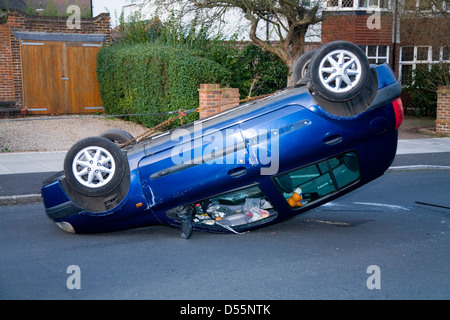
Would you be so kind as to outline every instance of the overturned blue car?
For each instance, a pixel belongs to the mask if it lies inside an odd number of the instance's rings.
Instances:
[[[66,155],[63,171],[45,180],[41,191],[47,216],[65,231],[75,233],[96,233],[151,226],[160,224],[179,228],[182,238],[189,238],[195,230],[228,233],[238,233],[270,225],[307,211],[339,197],[383,175],[393,161],[397,149],[398,129],[403,119],[403,107],[400,99],[401,87],[388,65],[370,65],[363,51],[350,42],[338,41],[329,43],[300,57],[294,69],[295,86],[287,88],[268,97],[249,102],[205,119],[138,141],[123,130],[110,130],[99,136],[82,139],[73,145]]]

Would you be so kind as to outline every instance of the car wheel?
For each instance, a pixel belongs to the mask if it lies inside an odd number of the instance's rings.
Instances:
[[[310,90],[315,93],[330,101],[339,102],[343,102],[353,99],[363,91],[369,80],[370,67],[366,55],[359,47],[352,43],[344,41],[335,41],[327,44],[318,49],[311,61],[309,66],[308,75],[310,79],[309,86]]]
[[[294,66],[293,73],[293,77],[294,85],[297,86],[301,85],[305,85],[307,84],[309,80],[307,76],[310,63],[311,59],[315,53],[316,53],[317,49],[313,50],[311,50],[305,53],[299,57]]]
[[[324,98],[319,95],[315,95],[314,99],[318,105],[324,110],[331,114],[338,116],[345,117],[351,117],[359,114],[367,110],[377,95],[378,81],[377,73],[375,69],[371,69],[369,73],[369,80],[366,86],[359,95],[351,99],[347,100],[343,102],[337,102],[328,100]]]
[[[66,155],[64,162],[64,170],[66,179],[69,185],[77,192],[83,195],[90,196],[103,196],[115,190],[120,184],[124,176],[125,170],[125,158],[120,149],[111,141],[103,137],[90,137],[81,140],[71,147]]]
[[[99,136],[102,137],[106,138],[112,141],[117,144],[123,144],[129,141],[134,139],[133,135],[126,131],[121,129],[110,129],[101,133]]]

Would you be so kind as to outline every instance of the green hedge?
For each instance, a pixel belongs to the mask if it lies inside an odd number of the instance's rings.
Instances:
[[[131,45],[114,45],[103,48],[99,51],[97,63],[97,75],[105,111],[110,114],[126,114],[153,113],[153,115],[137,116],[129,117],[133,120],[138,121],[148,127],[153,127],[171,116],[165,112],[183,109],[187,110],[198,107],[198,89],[201,83],[217,83],[226,85],[231,73],[219,64],[213,61],[197,56],[194,51],[176,47],[148,44],[133,44]],[[188,116],[188,121],[193,121],[199,116],[196,112]]]

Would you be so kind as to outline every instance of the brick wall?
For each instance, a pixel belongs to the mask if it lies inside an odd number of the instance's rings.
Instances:
[[[28,15],[16,9],[11,9],[8,13],[8,18],[7,23],[10,27],[12,31],[17,31],[19,30],[24,31],[47,32],[65,33],[98,34],[105,34],[109,35],[110,31],[110,19],[109,14],[104,13],[92,18],[81,18],[80,29],[69,29],[67,26],[67,17],[54,17],[46,16]]]
[[[445,134],[450,135],[450,86],[444,86],[439,88],[438,92],[437,105],[436,128],[436,132],[441,134]]]
[[[14,32],[19,31],[58,33],[95,34],[103,34],[107,36],[107,42],[110,42],[110,19],[109,14],[104,13],[92,18],[81,18],[80,29],[69,29],[67,26],[67,17],[48,17],[44,16],[28,15],[16,9],[10,9],[6,23],[0,25],[0,37],[4,36],[9,31],[9,40],[10,48],[6,49],[8,41],[3,42],[3,37],[1,43],[0,54],[9,50],[11,57],[10,67],[5,63],[4,59],[0,56],[0,70],[7,70],[9,67],[11,71],[5,73],[13,76],[11,85],[11,79],[5,80],[5,84],[8,84],[8,88],[13,88],[13,95],[8,97],[8,99],[16,100],[16,104],[19,108],[23,107],[23,99],[22,76],[20,48],[20,40],[16,39]],[[0,94],[0,101],[6,100],[2,94]],[[3,43],[6,46],[3,48]]]
[[[343,40],[362,45],[392,45],[392,14],[388,13],[384,13],[379,16],[380,20],[380,28],[369,29],[367,22],[371,15],[367,13],[354,13],[344,12],[347,14],[328,14],[326,18],[322,23],[322,44],[337,40]]]
[[[9,27],[6,25],[0,25],[0,101],[15,101],[14,88],[13,76],[12,67],[12,60],[10,40],[10,36]]]
[[[201,84],[199,91],[199,97],[200,119],[204,118],[229,109],[238,105],[240,96],[239,93],[239,89],[235,88],[221,88],[219,84]]]
[[[447,46],[450,42],[450,23],[448,18],[440,17],[427,18],[426,16],[421,18],[402,18],[400,24],[400,37],[402,46],[418,46],[423,45],[427,46],[431,45],[442,46]]]

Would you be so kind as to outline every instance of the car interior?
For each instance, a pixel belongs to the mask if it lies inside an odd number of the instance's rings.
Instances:
[[[335,192],[359,180],[360,175],[359,170],[359,162],[356,153],[351,152],[331,158],[303,167],[275,177],[274,179],[284,197],[291,207],[296,208],[302,207],[311,203],[319,199]]]
[[[187,220],[192,221],[193,226],[202,227],[208,229],[218,229],[223,228],[236,233],[244,226],[248,227],[252,224],[258,224],[270,221],[276,217],[278,213],[258,185],[252,186],[218,195],[201,201],[167,211],[168,218],[182,220],[188,215]],[[316,201],[334,193],[358,181],[360,176],[359,167],[359,161],[355,152],[350,152],[308,165],[274,177],[273,180],[284,198],[293,210],[308,206]],[[189,212],[185,209],[189,207]]]

